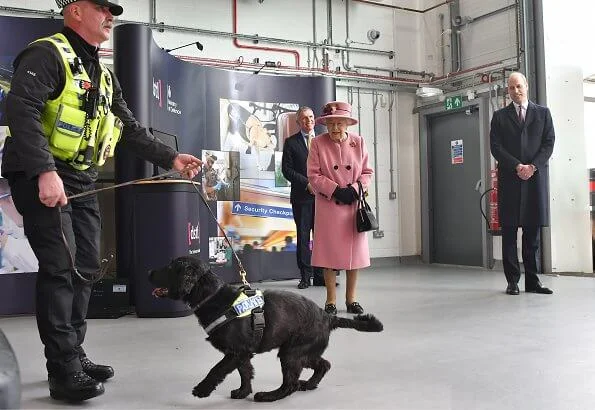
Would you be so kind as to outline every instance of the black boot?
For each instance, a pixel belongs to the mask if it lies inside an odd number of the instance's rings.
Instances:
[[[102,383],[95,380],[82,371],[78,371],[64,376],[52,375],[48,376],[50,395],[53,399],[74,402],[80,402],[100,395],[104,393],[104,387]]]
[[[102,382],[114,376],[114,371],[111,366],[95,364],[86,357],[80,359],[83,371],[89,376],[98,381]]]

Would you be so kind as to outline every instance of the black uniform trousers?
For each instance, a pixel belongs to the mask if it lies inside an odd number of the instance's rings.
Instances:
[[[71,255],[74,256],[76,268],[86,277],[99,271],[100,228],[101,224],[98,202],[95,195],[75,199],[63,207],[48,208],[39,201],[38,178],[27,179],[23,172],[8,176],[13,200],[18,211],[22,214],[25,234],[39,262],[39,267],[36,284],[36,315],[39,334],[45,349],[46,365],[49,374],[65,374],[81,370],[80,358],[86,356],[82,347],[86,331],[86,317],[92,285],[83,283],[73,272]],[[67,196],[92,189],[94,184],[84,184],[71,180],[60,174],[63,179]],[[69,245],[70,254],[67,250],[64,237]]]
[[[525,288],[533,288],[540,284],[538,276],[539,268],[540,226],[522,226],[522,255],[525,272]],[[518,259],[517,240],[518,226],[502,226],[502,250],[503,266],[506,278],[509,283],[517,284],[520,278],[520,268]]]
[[[310,201],[302,201],[295,203],[292,202],[292,207],[293,217],[296,225],[297,237],[297,248],[296,252],[297,264],[301,275],[301,279],[309,283],[311,277],[316,281],[322,281],[324,284],[324,278],[322,273],[322,269],[313,267],[311,265],[310,234],[314,226],[314,217],[315,209],[314,200]]]

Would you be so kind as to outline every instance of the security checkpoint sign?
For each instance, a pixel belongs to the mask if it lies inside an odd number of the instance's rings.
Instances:
[[[283,207],[272,206],[260,204],[233,201],[232,214],[241,215],[270,218],[274,218],[293,219],[292,209]]]
[[[452,140],[451,143],[451,162],[453,165],[458,164],[463,164],[464,160],[463,151],[463,141],[464,140],[461,139],[457,140]]]

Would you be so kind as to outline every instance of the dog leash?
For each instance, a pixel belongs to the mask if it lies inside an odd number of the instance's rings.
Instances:
[[[70,258],[71,265],[71,269],[80,280],[87,284],[92,284],[97,282],[103,278],[107,272],[107,268],[115,255],[110,254],[108,258],[101,261],[103,265],[96,277],[89,279],[85,278],[78,270],[75,265],[75,260],[72,254],[62,227],[62,217],[60,209],[58,209],[59,214],[62,238]],[[195,183],[191,181],[193,187],[208,210],[213,219],[222,233],[238,265],[240,278],[243,285],[250,288],[250,285],[246,278],[247,274],[239,257],[234,249],[230,240],[222,226],[219,222],[204,196],[197,187]],[[178,175],[182,176],[183,171],[172,170],[156,176],[133,180],[103,188],[96,189],[89,191],[83,192],[73,195],[67,197],[68,200],[79,198],[95,194],[101,192],[135,184],[142,182],[160,179],[170,176]]]

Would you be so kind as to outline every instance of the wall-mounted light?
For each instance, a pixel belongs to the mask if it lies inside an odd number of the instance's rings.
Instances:
[[[427,98],[432,97],[439,96],[443,94],[443,92],[441,89],[433,87],[419,87],[416,91],[416,95],[421,98]]]

